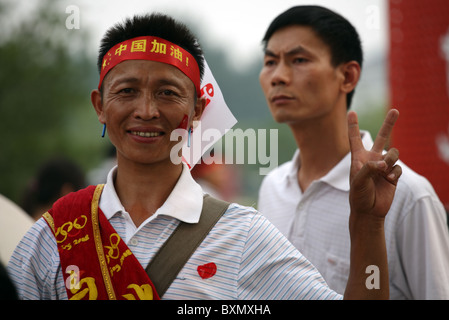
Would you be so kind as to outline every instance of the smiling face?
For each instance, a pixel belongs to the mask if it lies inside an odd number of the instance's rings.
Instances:
[[[295,25],[281,28],[273,34],[267,43],[264,60],[264,64],[259,77],[260,83],[263,90],[269,107],[273,117],[277,122],[291,124],[322,117],[328,114],[336,104],[340,105],[345,98],[346,93],[342,88],[345,78],[344,69],[340,66],[335,67],[331,63],[331,55],[328,47],[315,33],[310,27]]]
[[[170,151],[179,141],[170,141],[170,135],[172,131],[178,128],[188,129],[194,120],[199,120],[204,104],[204,99],[195,99],[196,92],[192,81],[175,67],[164,63],[144,60],[128,60],[117,65],[108,73],[103,83],[103,94],[96,90],[92,91],[92,102],[101,123],[106,123],[109,138],[117,150],[118,161],[126,159],[137,163],[148,164],[163,161],[170,161]]]

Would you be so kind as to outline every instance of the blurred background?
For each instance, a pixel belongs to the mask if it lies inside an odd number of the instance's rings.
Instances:
[[[323,5],[341,14],[354,24],[362,39],[365,57],[361,80],[356,90],[352,106],[359,114],[361,127],[376,135],[387,109],[393,105],[400,110],[401,116],[391,143],[401,151],[401,157],[408,165],[431,181],[445,205],[449,207],[449,3],[444,0],[419,1],[415,0],[349,0],[293,1],[237,0],[215,1],[205,0],[99,1],[77,0],[0,0],[0,193],[30,211],[40,210],[60,196],[84,185],[104,182],[108,170],[114,163],[114,151],[108,140],[100,137],[102,128],[90,103],[90,92],[98,83],[96,56],[100,40],[107,28],[129,16],[156,11],[169,14],[183,21],[196,33],[205,52],[205,56],[229,107],[238,121],[234,128],[279,129],[279,164],[291,159],[296,147],[288,127],[274,123],[257,80],[262,62],[261,39],[270,22],[279,14],[294,5],[305,4]],[[264,176],[259,175],[260,164],[197,166],[193,175],[209,190],[225,199],[256,207],[258,188]],[[36,191],[45,189],[47,194],[38,196]],[[77,182],[69,173],[77,172]]]

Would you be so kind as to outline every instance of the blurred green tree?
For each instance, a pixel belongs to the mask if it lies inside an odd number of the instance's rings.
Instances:
[[[48,158],[56,154],[71,157],[86,171],[96,165],[103,154],[100,148],[106,148],[106,143],[102,143],[101,139],[91,139],[92,134],[100,136],[100,127],[90,103],[90,92],[97,80],[95,61],[87,55],[85,46],[89,35],[84,29],[67,29],[65,23],[68,16],[63,8],[53,1],[41,1],[35,9],[17,19],[17,8],[14,2],[3,2],[0,6],[0,163],[0,193],[18,202],[25,186],[34,175],[40,164]]]

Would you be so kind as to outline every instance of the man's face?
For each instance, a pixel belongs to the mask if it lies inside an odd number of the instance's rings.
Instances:
[[[283,28],[275,32],[268,41],[264,59],[264,64],[259,77],[260,82],[273,118],[279,123],[296,124],[325,116],[336,104],[338,100],[343,98],[339,88],[344,78],[338,67],[332,67],[330,49],[315,33],[310,27],[294,25]]]
[[[118,152],[118,157],[140,163],[146,164],[161,161],[170,161],[170,149],[179,142],[170,140],[171,132],[178,128],[188,129],[191,125],[193,120],[198,120],[201,114],[203,102],[200,98],[195,102],[195,89],[192,81],[175,67],[164,63],[144,60],[128,60],[117,65],[108,73],[103,83],[103,96],[102,103],[98,102],[98,93],[93,95],[92,102],[101,104],[99,108],[95,107],[100,121],[106,123],[108,136]]]

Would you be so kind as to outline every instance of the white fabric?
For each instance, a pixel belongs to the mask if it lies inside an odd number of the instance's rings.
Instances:
[[[2,195],[0,195],[0,261],[3,265],[7,264],[15,248],[21,239],[31,227],[35,221],[24,211],[20,207],[10,200]]]

